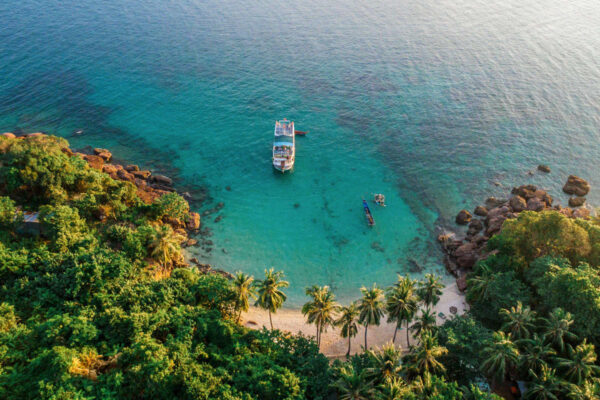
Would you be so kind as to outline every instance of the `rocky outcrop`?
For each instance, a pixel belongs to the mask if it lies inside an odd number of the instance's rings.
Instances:
[[[2,136],[9,138],[15,138],[16,136],[16,135],[10,132],[4,132],[6,133],[2,133],[1,137]]]
[[[105,162],[109,162],[112,158],[112,155],[110,151],[106,149],[98,148],[94,148],[93,151],[94,155],[96,155],[102,158]]]
[[[568,194],[573,195],[580,196],[584,196],[588,194],[590,187],[589,183],[585,180],[579,177],[574,175],[570,175],[567,181],[563,187],[563,191]]]
[[[457,224],[462,225],[466,225],[471,221],[472,217],[472,216],[469,211],[463,209],[457,214],[456,219],[455,218]]]
[[[437,237],[445,254],[444,263],[448,271],[457,277],[457,283],[463,291],[466,287],[466,274],[470,271],[477,261],[485,258],[490,254],[485,251],[488,239],[501,231],[504,223],[507,219],[516,218],[520,212],[527,211],[540,212],[546,210],[555,210],[570,218],[590,218],[590,209],[581,207],[574,210],[568,207],[553,206],[553,199],[545,190],[539,189],[533,185],[522,185],[512,189],[510,198],[505,200],[489,196],[485,203],[487,207],[479,206],[475,209],[474,214],[482,218],[474,218],[465,210],[461,210],[456,218],[456,223],[462,225],[469,224],[465,237],[461,239],[457,239],[454,234],[443,233]],[[570,176],[566,186],[569,191],[575,193],[587,193],[590,185],[579,177]],[[569,201],[570,207],[580,207],[585,204],[585,197],[572,197]]]

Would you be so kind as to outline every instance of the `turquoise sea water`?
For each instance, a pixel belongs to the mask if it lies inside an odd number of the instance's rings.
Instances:
[[[534,183],[546,187],[564,204],[559,188],[571,172],[591,181],[590,200],[598,205],[600,105],[600,4],[591,0],[510,0],[499,2],[480,0],[372,0],[290,1],[188,0],[174,1],[144,0],[3,0],[0,7],[0,131],[43,131],[65,136],[75,147],[87,145],[109,147],[116,156],[175,177],[178,185],[194,192],[200,212],[224,202],[223,210],[202,219],[211,232],[194,254],[210,264],[232,271],[242,269],[258,276],[266,266],[284,269],[290,282],[290,305],[301,304],[305,285],[329,283],[343,300],[357,296],[360,285],[392,282],[396,272],[442,271],[440,253],[435,244],[435,227],[449,225],[460,207],[472,208],[490,194],[503,195],[515,184]],[[297,129],[310,131],[306,138],[298,137],[295,172],[282,176],[272,171],[270,155],[274,120],[286,117],[295,121]],[[377,226],[367,228],[360,201],[376,192],[386,193],[388,208],[372,208]],[[542,162],[552,166],[551,175],[527,174]]]

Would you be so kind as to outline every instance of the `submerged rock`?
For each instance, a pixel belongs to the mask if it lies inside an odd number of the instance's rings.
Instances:
[[[542,172],[546,173],[550,173],[551,171],[550,167],[546,165],[542,164],[538,165],[537,169]]]
[[[172,179],[163,175],[153,175],[151,179],[152,179],[153,182],[163,185],[171,186],[173,182],[172,183]]]

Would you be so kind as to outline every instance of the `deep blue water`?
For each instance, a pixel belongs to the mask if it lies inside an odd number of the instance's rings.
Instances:
[[[194,191],[201,212],[224,202],[224,209],[203,219],[213,243],[193,252],[202,259],[230,271],[242,269],[259,276],[265,267],[284,269],[291,283],[291,304],[300,304],[305,285],[330,284],[343,300],[357,295],[357,288],[375,281],[385,285],[417,264],[429,271],[442,271],[440,255],[434,241],[436,226],[449,224],[460,207],[473,207],[489,195],[503,195],[515,184],[534,183],[549,189],[564,204],[560,188],[570,172],[584,177],[592,183],[591,203],[600,201],[598,172],[600,113],[600,2],[588,0],[508,0],[501,2],[474,0],[285,1],[275,0],[244,2],[237,0],[172,1],[144,0],[63,1],[4,0],[0,6],[0,131],[44,131],[66,137],[74,147],[88,145],[112,148],[115,156],[176,177],[178,185]],[[274,120],[285,117],[295,120],[298,129],[311,131],[307,137],[298,139],[295,172],[285,177],[274,173],[269,162]],[[366,228],[360,200],[376,192],[386,193],[389,207],[373,209],[376,227]],[[529,174],[540,162],[551,165],[551,175]]]

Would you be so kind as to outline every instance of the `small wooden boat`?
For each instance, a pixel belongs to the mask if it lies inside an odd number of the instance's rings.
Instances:
[[[368,224],[369,226],[373,226],[375,223],[366,200],[363,199],[362,202],[363,202],[363,206],[366,218],[367,218]]]
[[[301,131],[295,130],[294,133],[295,131],[295,135],[305,136],[308,132],[309,131]]]

